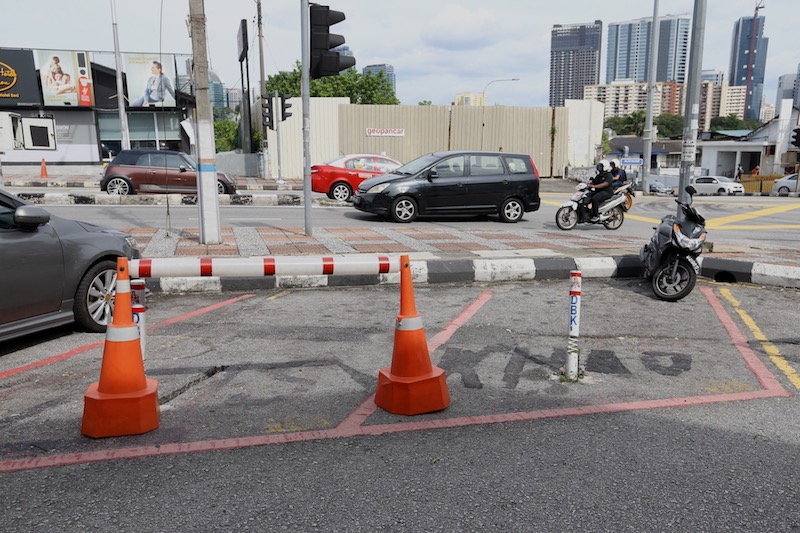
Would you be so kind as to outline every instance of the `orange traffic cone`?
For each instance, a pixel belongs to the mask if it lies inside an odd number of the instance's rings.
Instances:
[[[115,303],[112,324],[108,325],[99,382],[92,383],[86,390],[81,433],[94,438],[143,434],[159,427],[159,407],[157,393],[157,381],[145,377],[138,326],[133,322],[130,283],[127,258],[118,258]]]
[[[450,403],[450,397],[443,368],[432,366],[421,318],[416,309],[409,260],[405,254],[401,259],[400,271],[401,275],[401,298],[400,313],[397,317],[391,367],[380,369],[375,397],[376,405],[393,414],[416,415],[445,409]]]
[[[48,175],[45,160],[43,157],[41,160],[41,167],[40,178],[48,178]]]

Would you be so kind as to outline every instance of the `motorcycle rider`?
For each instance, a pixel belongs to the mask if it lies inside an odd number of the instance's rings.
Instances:
[[[599,222],[598,208],[605,201],[613,196],[613,191],[612,187],[613,177],[611,173],[611,165],[608,160],[604,159],[596,165],[597,175],[590,181],[589,186],[591,190],[586,196],[584,200],[585,205],[591,204],[591,222]]]
[[[611,173],[613,177],[612,190],[615,190],[620,187],[626,184],[627,180],[627,176],[626,172],[621,166],[620,159],[614,159],[610,161],[611,167]]]

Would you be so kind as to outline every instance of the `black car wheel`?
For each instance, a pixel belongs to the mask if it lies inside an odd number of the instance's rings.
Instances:
[[[352,189],[348,184],[339,182],[335,184],[331,189],[329,194],[329,198],[340,201],[345,201],[352,196]]]
[[[109,180],[106,186],[106,192],[110,195],[126,195],[135,194],[135,190],[132,183],[127,178],[121,177],[114,177]]]
[[[789,192],[789,188],[784,186],[783,186],[778,189],[778,194],[788,194]]]
[[[500,210],[500,216],[503,221],[507,223],[515,223],[522,219],[524,212],[524,208],[521,201],[516,198],[510,198],[503,203]]]
[[[75,295],[73,311],[76,323],[81,330],[100,333],[106,332],[106,327],[112,320],[116,290],[117,262],[110,260],[105,260],[96,264],[85,273],[79,284]]]
[[[217,180],[217,190],[218,194],[227,194],[229,193],[227,185],[221,180]]]
[[[406,197],[399,197],[392,202],[390,213],[392,220],[399,223],[407,223],[413,221],[417,215],[417,204],[412,198]]]

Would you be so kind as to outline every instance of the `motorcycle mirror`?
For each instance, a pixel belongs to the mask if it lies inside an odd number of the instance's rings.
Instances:
[[[692,185],[688,185],[685,189],[686,192],[691,196],[692,196],[696,194],[696,190]]]

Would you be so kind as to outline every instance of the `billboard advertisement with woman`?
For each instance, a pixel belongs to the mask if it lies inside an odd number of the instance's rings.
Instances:
[[[128,101],[129,107],[147,107],[152,106],[175,107],[176,103],[175,96],[175,69],[174,56],[170,54],[125,54],[124,62],[127,81]]]

